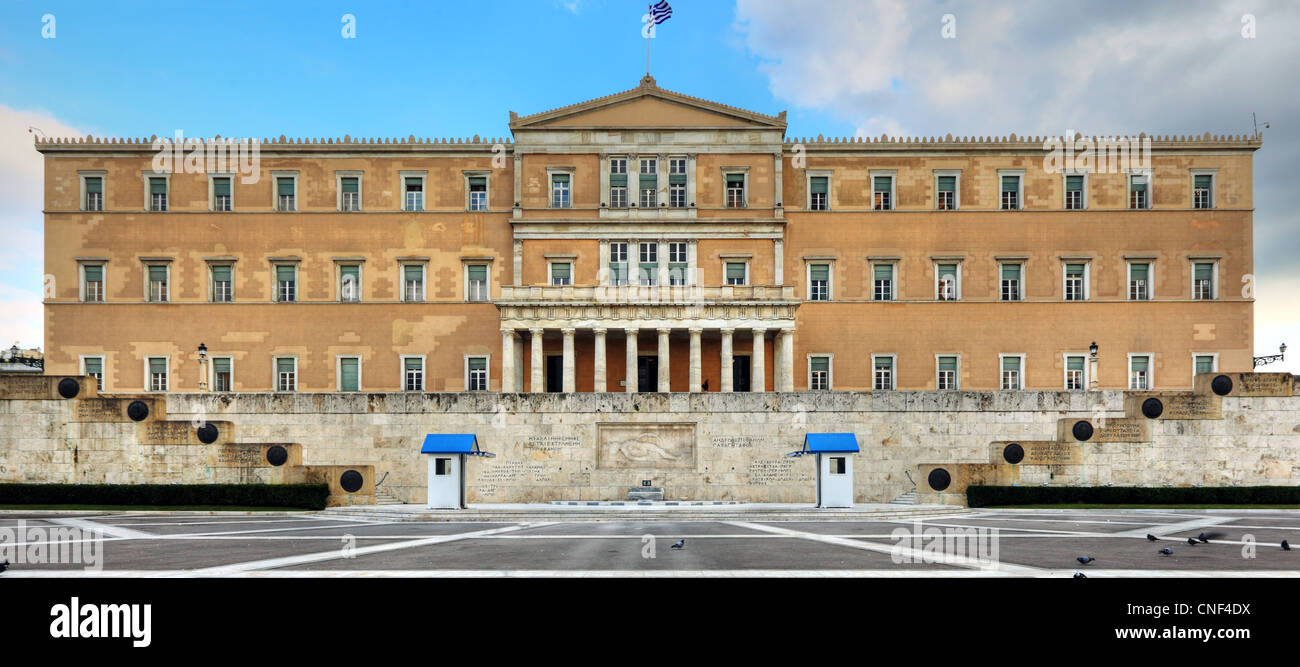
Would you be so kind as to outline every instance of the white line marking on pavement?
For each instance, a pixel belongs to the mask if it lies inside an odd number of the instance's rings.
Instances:
[[[941,552],[936,561],[934,552],[901,545],[885,545],[857,540],[853,540],[784,528],[737,521],[729,521],[725,523],[752,530],[762,530],[845,547],[902,556],[912,563],[953,565],[961,567],[976,568],[985,571],[998,571],[1019,576],[1032,576],[1042,572],[1039,568],[1001,563]]]
[[[1026,576],[1016,571],[979,569],[965,570],[939,569],[839,570],[503,570],[263,570],[214,573],[198,570],[34,570],[6,571],[0,578],[164,578],[207,577],[240,578],[699,578],[703,577],[778,578],[989,578]],[[1088,578],[1201,578],[1298,578],[1300,574],[1298,570],[1112,570],[1088,569]],[[1070,578],[1077,569],[1063,570],[1036,570],[1032,575],[1041,578]]]
[[[1185,521],[1169,524],[1158,524],[1149,526],[1143,529],[1136,529],[1112,534],[1118,537],[1144,537],[1148,533],[1158,537],[1162,537],[1173,533],[1217,526],[1232,521],[1236,517],[1221,517],[1199,516]]]
[[[506,532],[548,525],[552,522],[526,523],[471,532],[436,536],[386,544],[355,548],[350,550],[334,549],[324,552],[266,559],[200,569],[191,572],[191,576],[224,576],[257,570],[271,569],[385,552],[443,543]]]
[[[65,526],[92,533],[98,531],[108,536],[126,539],[139,539],[156,537],[147,533],[111,524],[105,524],[81,518],[55,518],[48,520],[52,523]]]

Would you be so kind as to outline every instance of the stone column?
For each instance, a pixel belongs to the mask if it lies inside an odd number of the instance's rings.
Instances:
[[[751,386],[753,392],[764,392],[766,388],[765,365],[765,329],[753,329],[753,352],[751,358]]]
[[[502,329],[501,386],[501,392],[512,393],[518,391],[515,387],[515,375],[514,368],[515,356],[514,352],[515,342],[515,331],[511,329]]]
[[[638,329],[626,329],[625,334],[627,338],[626,345],[625,391],[626,393],[635,393],[637,390],[637,359],[638,355],[637,344],[637,339]]]
[[[606,329],[594,329],[594,369],[593,374],[594,386],[593,391],[598,392],[607,392],[606,365]]]
[[[520,392],[524,392],[524,347],[521,341],[516,341],[514,348],[514,381],[515,391]]]
[[[576,391],[576,366],[574,346],[576,332],[574,328],[565,328],[561,330],[563,335],[562,384],[562,391],[566,393],[572,393]]]
[[[530,329],[531,347],[531,376],[530,391],[534,393],[545,392],[544,375],[544,358],[542,337],[543,335],[543,329]]]
[[[666,328],[657,328],[658,338],[658,366],[657,391],[666,393],[671,391],[670,382],[670,357],[669,336],[672,329]]]
[[[725,328],[721,330],[721,356],[720,391],[725,392],[733,392],[733,387],[732,376],[733,354],[732,346],[733,342],[733,334],[734,330],[729,328]]]
[[[794,347],[793,340],[795,332],[791,329],[785,329],[780,331],[778,340],[780,356],[778,364],[780,369],[780,385],[777,391],[788,392],[794,391],[793,363],[794,359]]]
[[[690,365],[689,376],[689,384],[688,391],[693,392],[700,392],[702,381],[701,344],[701,338],[702,330],[698,328],[689,328],[690,340],[690,351],[689,361]]]

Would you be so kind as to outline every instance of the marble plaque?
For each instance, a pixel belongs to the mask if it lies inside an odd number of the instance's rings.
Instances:
[[[616,423],[598,423],[597,428],[597,467],[604,469],[636,469],[695,468],[695,451],[696,425],[692,423],[650,423],[638,424]]]
[[[1091,443],[1102,442],[1146,442],[1150,440],[1147,424],[1150,420],[1144,417],[1132,418],[1128,417],[1120,418],[1092,419],[1076,417],[1061,419],[1058,424],[1059,440],[1071,442],[1080,442],[1073,435],[1072,430],[1075,423],[1079,421],[1087,421],[1093,426],[1094,432],[1086,441]]]
[[[996,441],[990,445],[990,462],[994,464],[1008,464],[1004,456],[1006,447],[1011,444],[1019,444],[1023,451],[1023,458],[1017,465],[1045,465],[1082,464],[1082,447],[1076,443],[1051,441]]]
[[[1278,373],[1243,373],[1239,374],[1230,374],[1234,381],[1234,388],[1231,395],[1236,396],[1244,396],[1267,397],[1290,396],[1292,380],[1290,374]]]
[[[1126,396],[1126,413],[1136,418],[1142,416],[1142,403],[1149,398],[1156,398],[1161,401],[1163,410],[1158,419],[1221,419],[1221,398],[1211,393],[1200,394],[1189,392],[1128,392]]]

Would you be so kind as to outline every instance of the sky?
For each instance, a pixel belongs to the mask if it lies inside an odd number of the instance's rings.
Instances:
[[[1260,370],[1300,372],[1300,208],[1289,203],[1300,166],[1300,2],[1055,2],[834,0],[671,0],[673,15],[650,41],[650,70],[662,88],[768,114],[788,110],[788,136],[970,135],[1151,134],[1251,133],[1253,111],[1268,128],[1254,162],[1256,355],[1273,354],[1281,341],[1296,346],[1286,361]],[[384,1],[154,2],[127,0],[109,3],[10,0],[0,12],[0,344],[41,345],[42,228],[40,155],[32,149],[30,126],[49,136],[214,136],[508,136],[508,112],[533,113],[633,88],[646,70],[646,41],[641,34],[646,3],[622,0],[477,0],[473,3]],[[343,36],[351,15],[356,37]]]

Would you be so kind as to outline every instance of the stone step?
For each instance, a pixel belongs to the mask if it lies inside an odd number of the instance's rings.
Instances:
[[[897,505],[915,505],[917,496],[916,489],[914,488],[909,491],[897,497],[890,501],[890,504]]]
[[[398,507],[387,505],[350,506],[329,508],[320,513],[330,516],[395,521],[492,522],[516,523],[521,522],[625,521],[652,522],[702,521],[847,520],[865,521],[915,518],[926,516],[947,516],[967,514],[971,511],[964,507],[940,505],[895,505],[881,504],[868,509],[820,509],[809,507],[805,509],[773,509],[732,507],[665,509],[654,507],[630,506],[626,508],[591,509],[581,508],[564,509],[541,506],[537,509],[495,509],[433,510],[417,506]]]
[[[379,505],[401,505],[405,503],[402,500],[391,494],[388,490],[381,488],[376,488],[375,492],[376,504]]]

